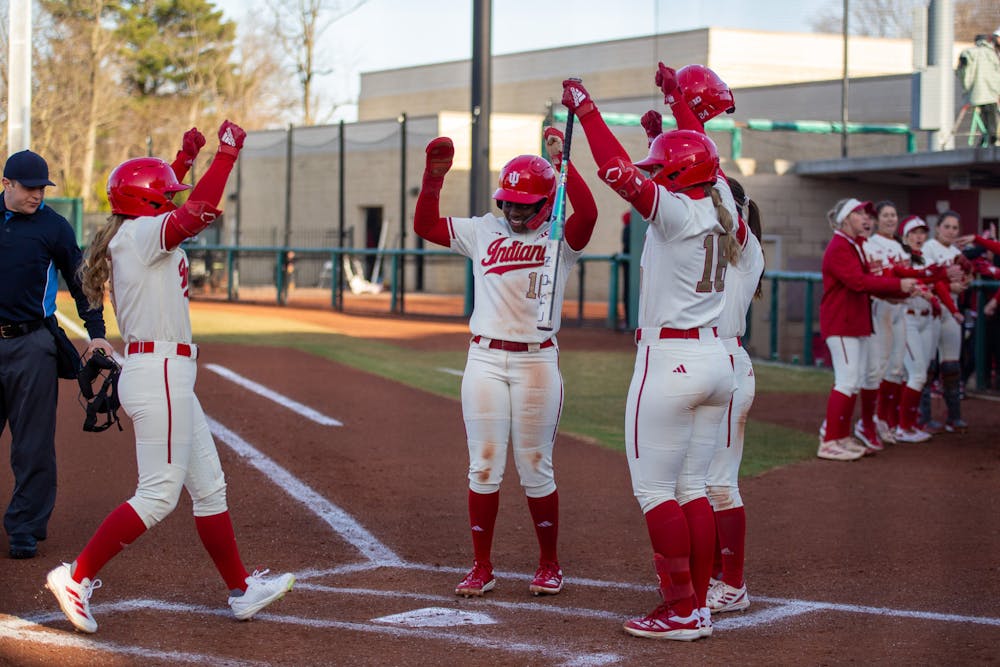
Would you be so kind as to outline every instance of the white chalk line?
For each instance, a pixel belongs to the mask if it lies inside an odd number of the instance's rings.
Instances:
[[[261,612],[254,616],[255,620],[320,629],[330,629],[369,633],[407,638],[440,641],[469,645],[475,648],[497,650],[535,655],[553,660],[559,660],[561,664],[576,666],[603,665],[621,661],[619,655],[611,653],[596,653],[584,655],[555,646],[551,643],[540,644],[510,641],[470,635],[464,626],[456,631],[422,629],[397,626],[332,620],[312,617],[307,618],[270,612]],[[91,610],[96,615],[124,612],[153,610],[174,613],[219,616],[230,616],[231,612],[203,606],[146,599],[134,599],[92,605]],[[149,655],[153,653],[136,647],[125,647],[115,644],[82,639],[71,636],[85,648],[121,653]],[[36,615],[24,620],[17,619],[16,623],[25,626],[34,626],[40,630],[31,636],[52,634],[43,631],[39,624],[65,620],[62,612]],[[196,654],[178,654],[189,656],[188,662],[202,662],[210,657]],[[0,620],[0,634],[7,624]],[[214,664],[224,664],[221,660]],[[245,660],[239,664],[249,664]]]
[[[344,510],[329,501],[239,436],[211,417],[207,417],[210,429],[217,438],[294,499],[318,517],[371,561],[378,564],[400,564],[403,560],[373,535]]]
[[[267,663],[242,659],[236,660],[215,655],[176,651],[166,651],[116,643],[102,640],[98,641],[78,634],[55,631],[39,624],[52,622],[66,619],[62,613],[33,617],[32,620],[0,615],[0,642],[7,639],[19,642],[24,641],[58,647],[62,649],[76,649],[135,656],[146,660],[157,659],[180,663],[208,664],[229,667],[240,667],[244,665],[266,665]]]
[[[225,367],[212,363],[205,363],[203,367],[243,387],[248,390],[272,401],[283,407],[288,409],[321,425],[332,426],[344,426],[341,421],[323,414],[301,403],[279,393],[245,377]]]
[[[436,370],[440,372],[452,375],[459,377],[464,377],[464,372],[460,370],[444,367],[438,367]]]

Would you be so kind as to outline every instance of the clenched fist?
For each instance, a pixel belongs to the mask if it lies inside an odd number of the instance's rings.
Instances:
[[[451,139],[447,137],[439,137],[432,140],[426,147],[426,162],[424,176],[436,179],[442,179],[452,166],[455,151],[453,143]]]
[[[235,158],[239,153],[243,146],[246,135],[245,130],[236,124],[226,119],[219,129],[218,135],[220,143],[219,149],[219,153],[230,155]]]
[[[675,70],[659,62],[657,71],[655,74],[655,84],[660,88],[664,95],[664,102],[671,105],[674,101],[674,94],[678,88],[678,84]]]
[[[579,118],[581,118],[597,108],[580,79],[572,78],[562,81],[563,89],[562,104]]]
[[[184,133],[182,141],[182,152],[187,156],[193,160],[198,154],[200,150],[205,144],[206,140],[203,135],[195,126]]]
[[[548,126],[543,133],[543,139],[549,159],[556,171],[559,171],[561,167],[564,138],[563,132],[552,126]]]
[[[662,115],[658,112],[654,110],[649,110],[641,117],[641,124],[646,133],[649,146],[662,132]]]

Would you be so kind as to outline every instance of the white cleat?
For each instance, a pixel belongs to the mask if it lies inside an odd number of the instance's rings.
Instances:
[[[249,620],[259,611],[273,602],[283,597],[285,593],[291,590],[295,581],[294,574],[286,573],[276,577],[268,579],[263,578],[270,570],[256,571],[246,578],[247,588],[241,596],[230,596],[228,602],[236,618],[240,620]]]
[[[86,579],[79,583],[75,582],[71,576],[69,564],[64,563],[48,573],[46,583],[46,587],[53,593],[66,617],[77,630],[87,633],[95,633],[98,626],[90,611],[89,600],[94,590],[101,587],[101,581]]]
[[[706,602],[712,613],[723,613],[746,610],[750,605],[750,601],[745,583],[741,587],[737,588],[730,586],[720,580],[715,586],[709,589]]]

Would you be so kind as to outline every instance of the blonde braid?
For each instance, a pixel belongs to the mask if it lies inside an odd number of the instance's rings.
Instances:
[[[110,278],[111,264],[107,251],[108,246],[120,227],[129,218],[113,213],[108,219],[105,225],[96,232],[78,271],[84,293],[87,297],[91,307],[96,308],[103,305],[105,292],[105,285]]]
[[[741,258],[742,250],[734,232],[734,223],[732,215],[728,209],[724,206],[720,190],[715,186],[706,185],[706,194],[710,196],[716,211],[717,217],[725,231],[724,237],[721,241],[721,250],[729,265],[736,265]]]

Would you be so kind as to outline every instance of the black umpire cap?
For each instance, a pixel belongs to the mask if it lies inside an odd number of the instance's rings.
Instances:
[[[3,177],[19,183],[23,186],[33,188],[43,186],[55,186],[53,182],[49,180],[49,169],[46,161],[39,155],[29,150],[24,150],[13,154],[6,161],[3,172]]]

